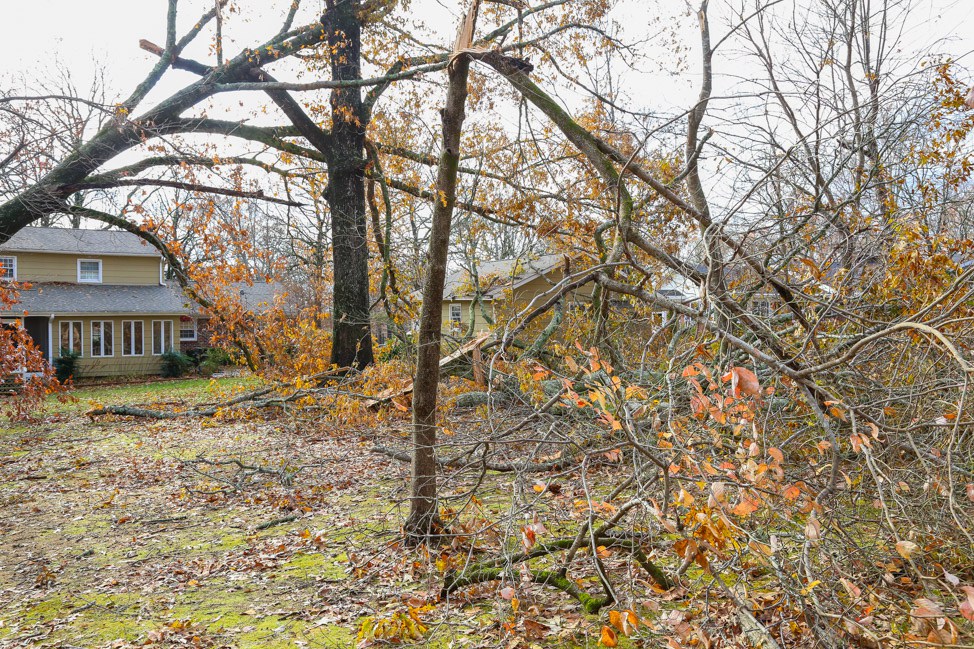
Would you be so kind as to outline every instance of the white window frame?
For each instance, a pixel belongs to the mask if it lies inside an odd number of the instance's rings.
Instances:
[[[91,352],[90,356],[94,358],[109,358],[114,357],[115,342],[114,333],[114,321],[108,320],[95,320],[90,322]],[[111,354],[104,353],[105,347],[105,333],[108,329],[111,331],[112,342],[111,347]],[[101,334],[99,342],[99,347],[96,349],[93,338],[95,331],[95,324],[101,324],[100,328]]]
[[[193,342],[198,340],[198,327],[196,319],[191,318],[189,321],[184,321],[180,320],[180,333],[179,340],[182,342]],[[190,324],[192,327],[192,337],[183,337],[183,324]]]
[[[145,330],[145,321],[141,320],[122,320],[122,357],[137,357],[144,356]],[[134,324],[139,322],[142,326],[141,345],[141,351],[138,353],[133,353],[125,354],[126,341],[130,343],[130,347],[134,350],[136,341]]]
[[[160,260],[159,271],[159,285],[165,285],[165,262],[162,260]]]
[[[9,255],[0,255],[0,260],[8,259],[12,260],[12,277],[6,277],[0,276],[0,280],[5,281],[16,281],[17,279],[18,263],[17,256]]]
[[[173,334],[173,320],[152,320],[152,347],[151,352],[153,356],[160,356],[169,351],[175,349]],[[157,352],[156,341],[157,343],[156,332],[156,323],[160,323],[162,342],[161,351]],[[169,345],[167,349],[166,344],[166,332],[167,324],[169,331],[168,341]]]
[[[77,279],[78,283],[84,283],[99,284],[103,283],[103,265],[101,259],[85,259],[79,258],[77,261]],[[83,261],[84,262],[98,263],[98,280],[84,279],[82,277],[82,273],[81,269]]]
[[[450,323],[452,327],[458,327],[462,325],[462,312],[463,304],[450,304],[449,319]],[[454,314],[454,308],[456,308],[456,317]]]
[[[69,336],[69,345],[72,345],[69,349],[73,350],[74,345],[73,324],[79,324],[79,340],[78,338],[79,355],[83,355],[84,351],[84,330],[83,321],[75,320],[63,320],[59,322],[58,333],[58,347],[57,351],[59,356],[63,348],[60,344],[62,339],[61,333],[62,329],[66,324],[68,326]],[[52,355],[54,351],[52,348]]]

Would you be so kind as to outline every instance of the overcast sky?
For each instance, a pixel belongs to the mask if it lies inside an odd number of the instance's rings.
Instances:
[[[0,91],[8,90],[11,78],[19,85],[20,80],[44,79],[60,65],[70,71],[80,92],[84,93],[97,66],[103,67],[112,98],[130,93],[156,60],[137,46],[142,37],[163,45],[167,0],[1,0],[6,16],[0,23],[0,41],[7,45],[0,69]],[[677,115],[694,103],[698,86],[697,23],[685,0],[659,0],[658,4],[641,0],[624,0],[622,9],[614,16],[625,26],[627,38],[643,38],[646,57],[638,72],[630,71],[619,81],[630,93],[630,108]],[[912,52],[950,54],[969,68],[974,68],[969,52],[974,48],[974,0],[914,0],[915,9],[901,39],[908,62]],[[226,50],[231,56],[245,46],[253,46],[275,32],[290,0],[233,0],[244,11],[226,15]],[[412,0],[410,14],[439,30],[443,45],[449,45],[467,0]],[[731,43],[722,47],[715,62],[715,95],[733,96],[732,86],[762,76],[751,60],[735,57]],[[754,0],[711,0],[711,20],[715,43],[728,29],[730,9]],[[163,97],[193,81],[194,76],[187,72],[169,71],[146,103]],[[225,107],[231,117],[241,112],[241,100],[251,109],[265,101],[261,93],[222,95],[217,109]],[[181,35],[214,0],[180,0],[179,31]],[[215,57],[208,51],[212,30],[185,53],[190,57],[212,62]],[[320,12],[323,0],[304,0],[298,23],[312,21]],[[518,118],[515,107],[492,116],[514,124]],[[787,18],[796,0],[784,0],[775,7]],[[567,103],[573,102],[571,90],[550,88]],[[277,75],[282,80],[300,80],[287,71]],[[672,49],[674,40],[687,45],[683,53]],[[258,116],[258,120],[280,123],[284,119]],[[908,0],[889,0],[896,5]],[[729,97],[724,104],[738,101]],[[126,160],[124,156],[109,166]]]
[[[138,40],[144,37],[163,44],[167,0],[2,0],[5,16],[0,23],[0,42],[5,43],[5,54],[0,69],[0,83],[22,75],[28,78],[45,75],[59,60],[71,71],[79,86],[85,87],[97,63],[104,66],[112,89],[119,93],[127,92],[138,82],[153,63],[153,56],[138,48]],[[935,42],[948,40],[934,49],[965,59],[974,45],[974,0],[916,0],[913,24],[906,35],[906,41],[912,49],[926,50]],[[251,43],[277,29],[264,21],[271,17],[277,21],[287,3],[283,0],[239,0],[235,3],[245,11],[227,17],[228,52]],[[460,11],[467,1],[433,0],[412,0],[412,12],[430,25],[442,26],[447,37],[454,31]],[[665,103],[677,103],[695,87],[692,64],[689,75],[672,75],[667,70],[647,71],[652,77],[653,95]],[[696,19],[686,15],[686,0],[660,0],[662,10],[681,32],[686,31],[692,44]],[[644,2],[633,2],[623,17],[633,35],[644,29],[647,36],[659,33],[660,25],[652,23]],[[181,0],[180,5],[180,32],[210,4],[210,0]],[[711,5],[715,33],[719,34],[727,7],[737,6],[740,0],[712,0]],[[158,96],[189,81],[185,73],[167,75],[175,78],[160,87]],[[323,1],[305,0],[303,4],[307,19],[317,14]],[[737,72],[722,66],[718,60],[717,74]],[[198,46],[192,53],[201,58],[209,58]],[[255,10],[260,10],[261,17],[250,14]],[[237,36],[237,48],[231,41]]]

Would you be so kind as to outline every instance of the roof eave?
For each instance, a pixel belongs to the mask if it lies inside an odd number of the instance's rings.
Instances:
[[[149,258],[155,258],[162,259],[162,255],[157,251],[148,251],[144,253],[133,253],[103,252],[86,250],[84,251],[46,250],[36,249],[14,249],[0,248],[0,254],[8,255],[18,253],[67,255],[74,256],[78,255],[99,256],[126,257]]]

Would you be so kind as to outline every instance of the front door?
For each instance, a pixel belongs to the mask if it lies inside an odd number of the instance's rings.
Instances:
[[[24,317],[24,328],[31,337],[36,345],[43,353],[46,360],[51,361],[50,329],[49,331],[50,321],[48,317]]]

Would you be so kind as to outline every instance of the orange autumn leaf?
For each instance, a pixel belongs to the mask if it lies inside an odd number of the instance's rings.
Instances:
[[[638,617],[632,609],[624,611],[616,611],[614,610],[609,612],[609,619],[610,625],[616,629],[620,633],[625,636],[630,636],[635,629],[637,629],[640,623]]]
[[[801,491],[796,485],[790,485],[783,489],[782,495],[787,499],[793,501],[797,499],[800,495]]]
[[[759,509],[759,503],[755,498],[746,492],[742,494],[740,502],[733,508],[732,512],[740,517],[745,518]]]
[[[606,647],[616,647],[618,643],[617,635],[611,627],[607,626],[603,626],[601,632],[599,644]]]
[[[638,628],[641,622],[635,612],[631,609],[624,612],[624,622],[634,630]]]
[[[731,392],[735,398],[739,398],[743,395],[753,397],[760,400],[762,396],[762,392],[759,381],[755,373],[743,367],[733,367],[720,378],[723,382],[731,381]]]
[[[620,612],[615,610],[609,611],[609,621],[610,625],[614,627],[620,632],[625,634],[625,630],[622,616]]]

